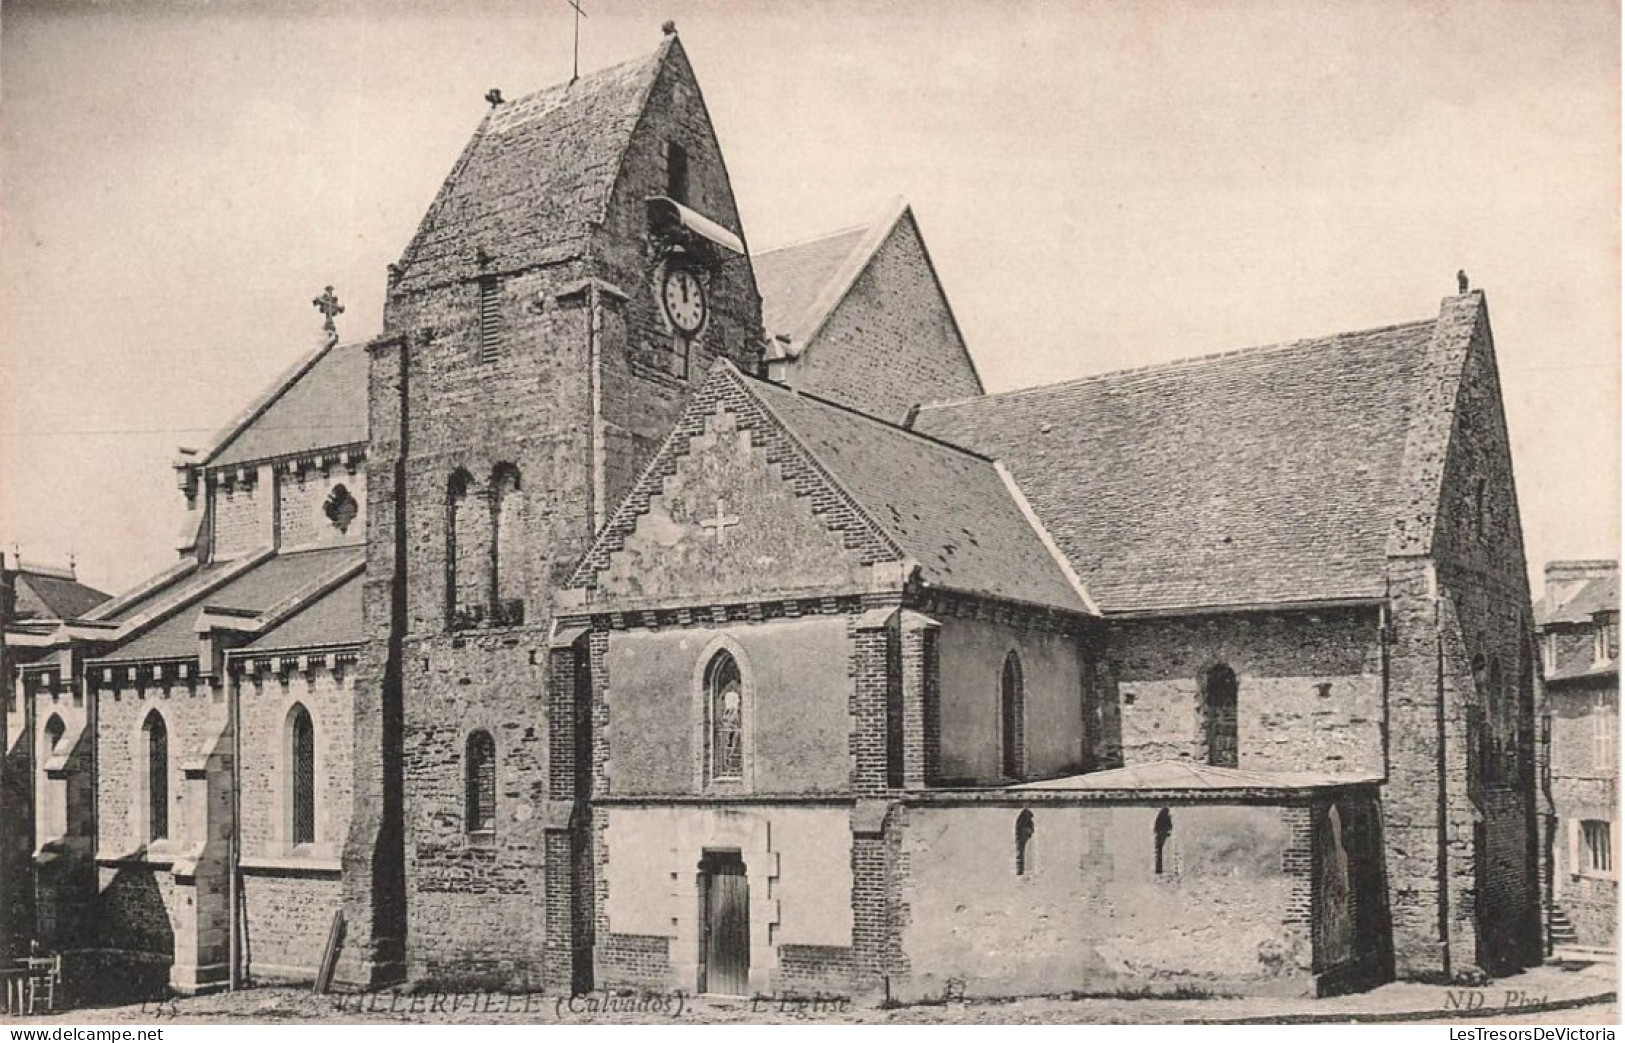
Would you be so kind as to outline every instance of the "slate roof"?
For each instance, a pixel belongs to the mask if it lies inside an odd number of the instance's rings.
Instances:
[[[276,606],[364,556],[362,548],[348,546],[299,552],[271,557],[211,592],[177,610],[124,645],[101,656],[100,661],[123,662],[196,656],[198,639],[195,626],[199,612],[205,607],[263,612]],[[196,591],[197,583],[190,583],[186,589]],[[360,619],[358,608],[355,626],[359,629]]]
[[[318,449],[363,443],[368,440],[367,380],[368,359],[364,343],[331,344],[283,375],[215,444],[212,450],[199,462],[211,466],[229,466],[300,454]]]
[[[1166,760],[1018,785],[1007,788],[1022,791],[1058,791],[1079,790],[1132,792],[1137,790],[1207,792],[1270,789],[1308,789],[1382,781],[1379,777],[1339,775],[1325,772],[1264,772],[1217,766],[1186,760]]]
[[[712,379],[738,379],[858,504],[859,509],[920,566],[922,578],[932,585],[1079,612],[1092,611],[1019,504],[992,460],[827,401],[738,373],[728,366]]]
[[[822,292],[841,271],[851,263],[852,256],[869,238],[870,228],[861,226],[833,233],[808,241],[779,248],[754,256],[751,261],[762,300],[763,325],[769,336],[783,335],[795,340],[806,336],[820,318],[812,311]]]
[[[1099,606],[1106,613],[1374,598],[1384,595],[1387,536],[1402,503],[1401,469],[1414,400],[1424,376],[1434,319],[1126,371],[921,409],[915,428],[1004,461]]]
[[[161,611],[163,606],[184,602],[191,599],[198,590],[213,582],[238,562],[228,561],[203,564],[150,592],[143,592],[142,586],[120,595],[87,615],[87,619],[112,623],[125,623],[154,610]],[[150,580],[144,586],[150,585],[154,581]]]
[[[258,652],[361,644],[362,638],[362,598],[364,575],[357,574],[245,646],[246,650]]]
[[[1618,611],[1620,602],[1618,572],[1609,575],[1586,578],[1577,583],[1564,585],[1559,596],[1555,598],[1549,594],[1537,601],[1534,608],[1537,625],[1573,623],[1590,623],[1595,612]]]
[[[15,618],[38,620],[66,620],[77,619],[98,605],[107,601],[110,595],[78,582],[72,575],[32,569],[25,565],[14,573]]]
[[[653,54],[494,107],[489,111],[447,178],[401,258],[399,288],[408,290],[477,276],[479,269],[474,248],[486,250],[489,270],[507,271],[579,257],[590,237],[590,226],[603,220],[610,194],[645,100],[667,56],[681,45],[670,35]]]

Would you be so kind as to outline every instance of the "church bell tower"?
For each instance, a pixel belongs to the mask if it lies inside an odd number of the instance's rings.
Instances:
[[[373,952],[373,964],[349,975],[375,982],[403,974],[418,978],[473,961],[503,981],[568,983],[558,959],[548,962],[548,907],[585,885],[579,838],[560,840],[570,805],[587,795],[559,785],[547,715],[551,597],[646,462],[716,358],[755,372],[762,352],[761,307],[726,169],[697,82],[675,31],[652,55],[511,101],[491,91],[488,110],[390,275],[382,335],[372,348],[369,396],[373,467],[365,609],[369,646],[357,712],[357,824],[347,852],[348,916],[355,947]]]

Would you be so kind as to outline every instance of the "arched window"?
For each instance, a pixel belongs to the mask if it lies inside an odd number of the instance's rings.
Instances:
[[[1034,818],[1030,810],[1023,809],[1017,817],[1015,829],[1016,857],[1016,875],[1021,876],[1027,875],[1032,870],[1032,842],[1035,829]]]
[[[1017,779],[1023,776],[1024,738],[1023,734],[1024,700],[1022,670],[1018,656],[1012,650],[1005,659],[1001,677],[1001,771],[1006,778]]]
[[[466,751],[466,781],[465,798],[466,830],[472,833],[488,833],[494,831],[496,822],[496,761],[494,741],[489,733],[483,730],[476,730],[468,736]]]
[[[1171,860],[1168,847],[1173,831],[1170,809],[1164,808],[1159,810],[1154,823],[1154,874],[1163,875],[1171,869]]]
[[[492,515],[494,530],[492,541],[491,592],[490,596],[495,621],[502,625],[517,625],[524,622],[525,592],[520,564],[523,559],[523,500],[519,471],[512,464],[498,464],[492,475]]]
[[[1215,766],[1238,768],[1239,756],[1237,717],[1238,687],[1235,672],[1221,663],[1209,670],[1204,680],[1203,690],[1205,743],[1208,763]]]
[[[45,746],[44,752],[48,755],[55,752],[65,733],[65,725],[60,716],[53,713],[45,724],[44,732]]]
[[[744,772],[744,695],[742,678],[738,663],[728,651],[719,651],[708,666],[706,684],[709,725],[708,730],[710,779],[715,780],[742,780]]]
[[[147,838],[150,842],[168,839],[169,781],[169,764],[167,728],[161,715],[154,709],[149,714],[143,727],[148,806]]]
[[[313,725],[310,715],[302,704],[295,704],[289,716],[288,729],[288,763],[291,774],[288,798],[290,803],[291,823],[289,834],[293,845],[315,843],[315,747]]]
[[[448,617],[451,629],[467,629],[485,624],[490,598],[491,531],[488,522],[489,500],[474,489],[472,478],[467,471],[459,469],[449,479],[447,497],[447,534],[446,557]]]

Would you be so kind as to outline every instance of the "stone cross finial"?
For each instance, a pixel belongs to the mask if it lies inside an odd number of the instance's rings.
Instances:
[[[1464,295],[1469,292],[1469,282],[1468,277],[1464,270],[1458,270],[1457,276],[1458,284],[1458,293]]]
[[[494,108],[503,104],[504,100],[500,89],[496,88],[492,88],[485,94],[484,99]]]
[[[330,333],[336,333],[335,316],[342,313],[345,309],[334,293],[334,286],[328,285],[321,296],[313,299],[312,303],[325,317],[324,330]]]

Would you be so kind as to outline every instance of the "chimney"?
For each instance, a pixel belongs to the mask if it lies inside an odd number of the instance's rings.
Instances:
[[[1544,594],[1548,604],[1557,605],[1569,600],[1586,582],[1618,576],[1619,564],[1617,560],[1590,559],[1586,560],[1564,560],[1547,562],[1544,571]]]

